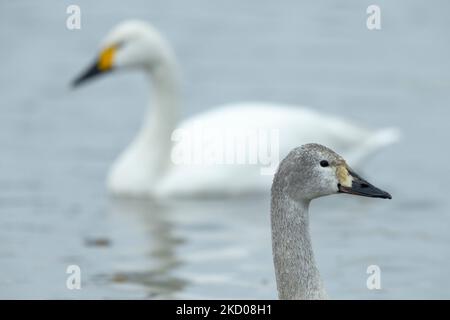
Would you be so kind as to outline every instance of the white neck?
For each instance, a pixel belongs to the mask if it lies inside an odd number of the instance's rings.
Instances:
[[[273,257],[276,275],[277,286],[280,299],[325,299],[326,295],[314,257],[309,231],[309,201],[294,201],[282,192],[282,189],[274,188],[272,192],[271,217]]]
[[[176,126],[178,118],[178,82],[175,73],[175,66],[168,62],[164,65],[159,65],[157,69],[148,71],[148,76],[151,77],[152,89],[152,98],[140,130],[135,138],[134,143],[139,147],[148,151],[152,162],[152,166],[155,172],[162,173],[170,162],[171,140],[172,133]]]
[[[172,57],[166,56],[167,59],[153,68],[144,69],[151,83],[152,93],[152,100],[144,118],[143,124],[132,142],[122,154],[114,165],[110,174],[109,185],[113,192],[121,193],[125,193],[137,195],[146,194],[155,186],[155,181],[161,177],[165,172],[170,163],[170,154],[172,145],[171,140],[171,135],[176,126],[178,115],[178,80],[176,72],[176,65]]]

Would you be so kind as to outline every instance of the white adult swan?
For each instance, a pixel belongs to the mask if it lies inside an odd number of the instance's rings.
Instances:
[[[93,65],[74,81],[75,86],[97,75],[120,69],[141,69],[152,79],[153,99],[140,131],[131,143],[122,153],[110,170],[108,178],[108,187],[112,193],[135,196],[157,196],[228,195],[269,190],[273,174],[278,164],[277,158],[285,156],[292,148],[300,144],[313,141],[329,145],[345,155],[355,164],[362,158],[397,139],[397,133],[395,129],[372,131],[355,126],[342,120],[302,108],[260,103],[242,103],[218,107],[190,118],[177,127],[179,99],[177,69],[174,54],[165,39],[150,24],[140,21],[126,21],[114,28],[102,43],[100,55]],[[229,157],[226,164],[206,165],[203,156],[211,147],[224,150],[223,143],[224,137],[229,130],[236,132],[271,133],[272,158],[264,164],[272,169],[272,175],[262,175],[260,166],[245,161],[238,165],[229,165]],[[174,164],[173,155],[181,152],[189,155],[186,161],[180,161]],[[247,135],[239,135],[236,144],[246,143]],[[213,129],[221,133],[214,139],[207,129]],[[194,134],[203,129],[204,134]],[[279,149],[276,143],[279,138]],[[264,162],[259,159],[258,164]]]
[[[390,194],[375,187],[357,175],[349,168],[344,159],[333,151],[319,144],[308,144],[291,151],[281,163],[273,181],[271,193],[271,215],[273,256],[275,269],[277,286],[280,299],[323,299],[327,298],[314,258],[309,231],[309,216],[308,212],[310,201],[319,197],[340,193],[345,193],[369,197],[392,199]]]

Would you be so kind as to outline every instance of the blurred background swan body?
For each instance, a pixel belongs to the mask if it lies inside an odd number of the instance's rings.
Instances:
[[[178,124],[179,89],[176,59],[169,45],[156,29],[146,22],[131,20],[120,24],[109,33],[101,45],[101,53],[93,65],[74,81],[74,85],[78,85],[86,80],[98,75],[117,69],[138,69],[144,71],[151,79],[153,96],[142,126],[130,145],[123,151],[110,170],[107,182],[108,188],[112,193],[120,195],[161,197],[178,196],[223,196],[259,192],[268,192],[273,176],[261,174],[260,166],[253,164],[225,165],[191,164],[193,163],[174,164],[172,158],[174,150],[192,150],[192,152],[202,152],[185,145],[190,143],[185,140],[175,141],[173,134],[177,128],[181,132],[194,132],[198,127],[214,129],[223,132],[230,130],[277,130],[279,139],[276,151],[281,159],[295,146],[309,142],[315,142],[327,145],[345,156],[352,165],[357,166],[360,162],[381,148],[398,140],[398,131],[394,128],[371,131],[338,118],[300,107],[256,102],[240,103],[216,107],[210,111],[196,115]],[[200,151],[222,144],[221,137],[208,137],[201,142]]]

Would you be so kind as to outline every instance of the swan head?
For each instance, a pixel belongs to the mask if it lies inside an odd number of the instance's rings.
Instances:
[[[285,159],[281,162],[277,173],[275,177],[283,187],[283,191],[296,201],[304,200],[308,201],[320,197],[340,193],[344,193],[368,197],[391,199],[390,194],[374,186],[358,175],[350,168],[342,157],[330,149],[318,144],[306,144],[291,151]]]
[[[137,20],[133,20],[123,22],[111,30],[101,43],[99,52],[93,64],[92,64],[72,82],[75,87],[87,80],[114,70],[127,69],[143,69],[153,71],[164,62],[172,55],[169,47],[156,29],[146,22]]]

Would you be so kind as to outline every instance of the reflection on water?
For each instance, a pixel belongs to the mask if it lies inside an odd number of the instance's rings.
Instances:
[[[173,294],[183,289],[187,282],[173,275],[173,271],[181,264],[180,258],[176,256],[176,248],[184,241],[174,235],[174,225],[170,220],[170,210],[163,206],[159,205],[154,202],[141,199],[133,199],[117,198],[112,199],[111,210],[114,214],[120,214],[127,215],[136,220],[137,223],[143,226],[143,230],[149,239],[149,247],[146,255],[152,263],[151,269],[140,271],[118,271],[111,275],[103,275],[106,280],[115,283],[132,283],[147,287],[149,298],[173,298]]]
[[[182,200],[163,202],[155,202],[150,200],[117,198],[111,200],[109,204],[109,215],[112,219],[127,220],[127,222],[116,226],[123,229],[132,227],[127,233],[138,230],[146,241],[138,245],[143,249],[139,251],[144,257],[144,267],[136,268],[135,264],[115,267],[113,273],[108,270],[92,276],[93,282],[100,286],[112,286],[123,289],[130,285],[140,287],[143,297],[160,299],[171,298],[203,298],[221,298],[246,297],[251,294],[261,298],[274,296],[274,287],[272,272],[270,238],[267,209],[269,199],[260,197],[250,198],[244,197],[239,199],[217,200]],[[105,250],[121,251],[117,242],[123,241],[123,235],[118,239],[113,235],[108,238],[90,239],[95,243],[112,243]]]

